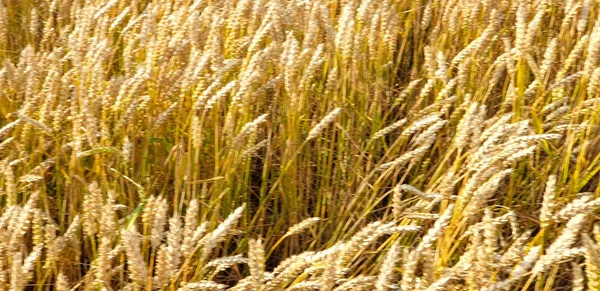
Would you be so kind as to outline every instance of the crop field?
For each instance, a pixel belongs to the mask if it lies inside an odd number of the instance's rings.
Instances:
[[[352,291],[356,290],[499,291],[600,290],[600,0],[0,0],[0,290],[125,290]]]

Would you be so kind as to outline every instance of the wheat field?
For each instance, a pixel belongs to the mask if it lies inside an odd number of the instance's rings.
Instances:
[[[0,0],[0,290],[297,290],[429,290],[536,290],[600,290],[600,178],[600,0]]]

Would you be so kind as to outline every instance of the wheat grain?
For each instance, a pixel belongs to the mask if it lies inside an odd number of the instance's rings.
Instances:
[[[380,272],[377,279],[375,286],[378,291],[386,290],[390,289],[389,287],[395,279],[394,273],[395,265],[398,259],[400,252],[400,246],[397,240],[390,248],[388,252],[385,257],[380,269]]]
[[[376,132],[377,133],[374,133],[370,140],[375,140],[385,136],[398,129],[404,125],[407,121],[406,119],[401,119]]]
[[[543,198],[542,207],[540,211],[540,225],[544,228],[548,226],[553,216],[553,212],[555,211],[556,191],[556,183],[557,177],[554,175],[549,175],[547,183],[546,181],[546,186]]]
[[[141,254],[140,244],[140,240],[138,234],[135,230],[122,230],[121,232],[123,239],[123,245],[126,251],[127,259],[128,266],[130,269],[129,275],[132,280],[141,287],[145,286],[146,277],[148,272],[146,264]]]
[[[336,108],[330,112],[324,117],[310,130],[306,139],[307,141],[311,140],[315,138],[322,133],[329,124],[333,122],[336,117],[341,113],[341,108]]]

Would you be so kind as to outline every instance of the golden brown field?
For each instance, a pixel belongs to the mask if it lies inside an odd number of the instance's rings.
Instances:
[[[600,290],[600,188],[600,0],[0,0],[0,290],[295,290],[342,291],[365,290],[498,290]]]

